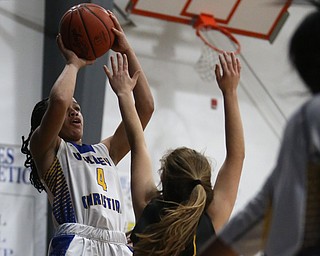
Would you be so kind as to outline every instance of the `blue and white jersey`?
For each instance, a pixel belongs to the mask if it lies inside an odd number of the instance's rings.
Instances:
[[[61,140],[61,143],[55,160],[49,171],[45,175],[43,181],[46,187],[47,194],[52,207],[54,223],[56,227],[65,223],[77,223],[99,228],[124,232],[126,231],[126,219],[123,207],[124,207],[123,198],[118,175],[117,170],[109,155],[107,147],[101,143],[93,145],[78,145]]]

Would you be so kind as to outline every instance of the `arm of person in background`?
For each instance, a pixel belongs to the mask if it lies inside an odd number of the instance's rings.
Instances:
[[[214,188],[214,197],[212,202],[209,206],[207,211],[212,220],[216,233],[224,226],[224,224],[228,221],[233,209],[237,195],[239,183],[243,165],[245,154],[244,137],[242,124],[238,102],[237,91],[238,83],[239,85],[241,67],[239,59],[235,57],[234,53],[225,53],[219,55],[220,65],[217,65],[215,70],[216,78],[219,87],[222,92],[224,101],[225,121],[226,147],[226,157],[224,162],[218,173]]]
[[[66,61],[65,67],[54,84],[49,95],[48,107],[40,125],[33,134],[30,143],[32,155],[40,172],[48,170],[54,159],[60,143],[60,139],[59,134],[64,122],[67,110],[73,102],[73,97],[76,85],[76,81],[78,72],[84,66],[93,64],[94,61],[88,61],[77,57],[75,53],[65,48],[61,39],[60,33],[57,37],[57,44],[62,54]]]
[[[138,59],[133,49],[129,43],[123,30],[119,22],[115,16],[112,12],[108,11],[109,14],[115,26],[112,31],[116,35],[115,42],[112,48],[115,52],[119,52],[126,55],[128,60],[129,66],[128,70],[130,75],[132,76],[139,70],[140,74],[136,85],[133,90],[135,105],[143,130],[148,123],[153,113],[154,109],[154,103],[153,99],[147,79],[142,69]],[[124,127],[122,122],[116,130],[113,136],[112,136],[102,141],[108,147],[111,157],[115,164],[116,164],[127,154],[130,149]]]
[[[214,238],[213,237],[212,242],[210,239],[210,243],[198,254],[201,256],[213,256],[211,255],[220,256],[236,256],[240,255],[236,253],[231,247],[226,244],[218,237]]]
[[[263,251],[266,244],[268,233],[270,229],[271,217],[272,212],[271,199],[273,192],[273,181],[279,179],[274,171],[267,179],[261,189],[237,214],[233,216],[217,235],[217,237],[211,237],[198,255],[205,256],[209,256],[213,255],[220,256],[251,255],[256,255],[259,251]]]
[[[138,219],[146,205],[151,199],[150,195],[153,195],[156,190],[155,184],[153,178],[151,160],[144,137],[143,128],[136,109],[134,106],[134,100],[132,95],[132,91],[141,72],[137,70],[131,79],[128,70],[128,63],[127,56],[117,53],[117,64],[112,55],[111,59],[112,73],[105,65],[104,68],[109,80],[112,88],[118,98],[119,106],[124,126],[131,149],[131,184],[133,207],[136,219]]]

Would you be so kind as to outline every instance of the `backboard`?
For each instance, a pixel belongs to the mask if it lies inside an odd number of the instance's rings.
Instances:
[[[127,11],[137,15],[141,15],[194,26],[201,14],[209,15],[213,16],[219,27],[226,29],[232,33],[268,40],[273,42],[285,21],[288,16],[288,8],[293,0],[284,0],[280,1],[274,0],[130,0],[127,7]]]

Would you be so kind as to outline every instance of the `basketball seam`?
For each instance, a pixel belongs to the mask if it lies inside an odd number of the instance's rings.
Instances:
[[[74,17],[73,18],[73,13],[71,10],[71,13],[68,26],[67,29],[68,27],[67,36],[68,38],[67,39],[69,47],[72,48],[71,44],[72,45],[70,34],[72,33],[71,30],[71,26],[72,20]]]
[[[59,26],[59,33],[63,34],[64,38],[63,36],[64,47],[65,46],[69,49],[71,47],[70,34],[70,29],[71,31],[70,25],[72,22],[73,15],[73,11],[70,11],[70,10],[64,14],[60,21]],[[62,27],[66,20],[68,20],[68,25],[63,27],[67,27],[67,31],[63,31],[66,33],[62,33]],[[70,17],[69,20],[66,18],[68,15],[68,13]]]
[[[85,22],[84,21],[80,11],[78,9],[79,15],[79,16],[83,25],[86,35],[90,44],[90,46],[95,58],[97,58],[96,55],[96,53],[93,45],[91,41],[91,38],[89,36],[87,27]],[[92,13],[86,5],[82,6],[91,12],[89,13]]]
[[[96,15],[93,11],[86,6],[86,7],[90,12],[92,14],[99,20],[106,29],[106,30],[108,33],[108,40],[109,46],[113,46],[111,44],[111,37],[109,29],[108,25],[107,27],[106,25],[100,17]],[[102,11],[104,11],[103,9]]]

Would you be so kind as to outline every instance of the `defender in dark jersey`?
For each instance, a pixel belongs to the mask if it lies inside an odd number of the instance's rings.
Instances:
[[[118,97],[121,112],[126,131],[131,148],[131,186],[134,211],[137,223],[132,235],[135,255],[194,255],[203,242],[216,234],[214,230],[219,231],[229,218],[235,202],[244,158],[244,140],[237,95],[237,88],[240,77],[240,63],[233,53],[224,53],[219,56],[220,62],[215,71],[218,84],[223,94],[225,111],[226,146],[227,154],[224,162],[220,170],[214,188],[211,182],[211,176],[212,168],[207,158],[201,153],[189,148],[181,147],[169,152],[162,159],[161,176],[162,190],[158,192],[153,178],[151,162],[140,121],[135,110],[130,87],[124,87],[125,83],[121,83],[119,78],[122,68],[122,58],[118,59],[118,67],[114,62],[112,66],[113,72],[106,70],[111,85]]]
[[[139,239],[139,234],[143,234],[147,227],[155,223],[159,223],[164,216],[166,209],[175,209],[177,204],[167,203],[162,199],[158,198],[159,199],[154,199],[147,205],[143,211],[142,215],[136,224],[131,234],[131,240],[134,246],[138,243]],[[183,256],[194,255],[196,254],[197,248],[201,248],[206,244],[208,237],[214,237],[215,235],[214,226],[213,228],[212,222],[208,214],[204,211],[201,215],[197,225],[196,231],[192,237],[192,243],[189,243],[187,246],[179,255]]]

